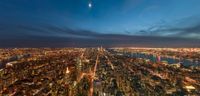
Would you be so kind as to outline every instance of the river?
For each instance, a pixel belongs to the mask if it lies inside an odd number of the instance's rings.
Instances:
[[[181,58],[183,59],[177,58],[175,58],[163,56],[164,57],[160,56],[156,56],[152,54],[138,53],[126,53],[126,55],[130,56],[128,57],[139,58],[148,59],[152,62],[156,63],[157,62],[167,61],[169,65],[170,64],[180,63],[183,64],[185,66],[200,66],[200,60],[192,60]]]

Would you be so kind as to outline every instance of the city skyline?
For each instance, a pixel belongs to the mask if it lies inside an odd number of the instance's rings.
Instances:
[[[0,0],[0,96],[200,96],[200,10],[200,0]]]

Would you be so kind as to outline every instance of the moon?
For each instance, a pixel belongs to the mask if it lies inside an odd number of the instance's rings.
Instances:
[[[88,6],[90,8],[92,8],[92,3],[89,3]]]

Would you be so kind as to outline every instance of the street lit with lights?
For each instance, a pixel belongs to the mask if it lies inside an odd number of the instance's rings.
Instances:
[[[98,48],[52,48],[18,49],[0,49],[0,64],[2,65],[0,71],[0,82],[4,82],[0,86],[4,90],[0,90],[1,96],[9,96],[19,94],[22,96],[28,94],[36,94],[40,96],[51,94],[53,96],[139,96],[136,94],[144,94],[141,96],[163,96],[173,94],[178,94],[177,96],[183,96],[181,94],[199,96],[200,68],[200,48],[138,48],[134,47],[128,48],[105,48],[102,47]],[[20,54],[23,53],[22,55],[18,55],[19,58],[13,58],[12,54]],[[30,55],[26,55],[28,51]],[[35,86],[37,87],[30,87]]]
[[[200,10],[200,0],[0,0],[0,91],[0,96],[200,96]]]

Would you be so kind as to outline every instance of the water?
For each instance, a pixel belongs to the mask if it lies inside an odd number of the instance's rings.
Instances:
[[[200,66],[200,60],[196,60],[195,62],[195,60],[181,59],[169,57],[160,57],[162,56],[159,57],[151,54],[137,53],[129,53],[128,55],[132,57],[137,58],[149,59],[150,61],[155,63],[159,61],[159,58],[161,62],[164,61],[166,61],[170,64],[180,63],[180,61],[182,65],[183,64],[185,66]]]

